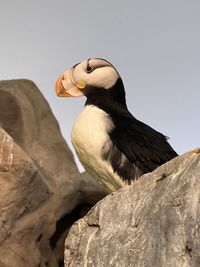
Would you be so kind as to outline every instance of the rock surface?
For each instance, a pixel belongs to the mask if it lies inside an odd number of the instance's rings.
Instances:
[[[87,174],[79,174],[77,167],[74,161],[73,156],[61,134],[58,124],[52,113],[48,104],[38,89],[33,82],[26,80],[0,81],[0,195],[0,267],[45,267],[43,266],[54,267],[63,266],[63,254],[64,240],[73,222],[82,216],[92,205],[105,196],[104,189],[94,181],[92,177]]]
[[[13,266],[13,262],[15,262],[16,266],[35,266],[33,263],[35,260],[38,265],[40,261],[38,247],[33,248],[33,244],[40,235],[45,231],[42,209],[38,213],[37,211],[40,207],[44,208],[51,197],[52,193],[49,189],[34,163],[30,158],[19,146],[15,144],[12,138],[4,131],[0,128],[0,184],[1,182],[0,191],[0,266]],[[32,251],[28,258],[26,255],[27,251]],[[29,227],[29,235],[27,235],[27,226]],[[37,212],[37,218],[35,218],[35,213]]]
[[[93,207],[86,216],[75,223],[71,228],[65,244],[65,267],[72,266],[102,267],[111,266],[122,267],[137,266],[158,267],[162,266],[169,267],[196,267],[200,266],[200,159],[200,149],[197,149],[172,160],[163,165],[151,173],[144,175],[134,184],[109,195]]]
[[[78,174],[78,170],[74,161],[73,156],[60,132],[59,126],[47,102],[33,82],[28,80],[13,80],[9,81],[0,81],[0,127],[4,129],[14,140],[34,161],[42,173],[44,173],[48,184],[55,189],[60,187],[61,183],[66,181],[66,176],[74,176]]]

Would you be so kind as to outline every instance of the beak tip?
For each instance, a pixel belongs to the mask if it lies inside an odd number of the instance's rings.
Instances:
[[[60,76],[57,80],[55,86],[55,91],[57,95],[57,96],[61,96],[63,90],[62,81],[63,76]]]

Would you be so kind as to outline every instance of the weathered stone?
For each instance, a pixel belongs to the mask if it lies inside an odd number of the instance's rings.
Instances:
[[[43,232],[44,222],[45,222],[44,218],[42,219],[43,214],[40,208],[46,206],[48,201],[51,199],[52,193],[48,187],[39,171],[30,158],[13,140],[5,131],[0,128],[0,209],[0,257],[1,267],[6,266],[13,266],[14,261],[16,266],[35,266],[33,265],[25,265],[21,263],[22,258],[26,264],[27,253],[32,250],[32,253],[28,259],[32,258],[35,253],[39,255],[37,246],[33,247],[33,245],[39,235]],[[29,223],[25,225],[23,231],[20,230],[26,219],[28,218]],[[24,237],[27,237],[27,243],[23,244]],[[27,232],[29,230],[29,237],[28,239]],[[20,265],[15,263],[19,261]]]
[[[104,190],[88,175],[79,173],[72,154],[62,136],[57,122],[52,113],[48,104],[36,86],[31,81],[25,80],[0,81],[0,202],[0,267],[45,267],[43,266],[55,267],[62,266],[63,262],[64,234],[67,234],[74,221],[83,216],[85,211],[89,208],[105,195]]]
[[[28,80],[12,80],[8,81],[0,81],[0,127],[4,129],[15,141],[34,161],[40,170],[45,174],[45,178],[49,184],[53,187],[53,190],[60,188],[62,182],[65,183],[67,177],[76,175],[79,173],[72,154],[68,146],[62,136],[60,132],[59,126],[47,102],[33,82]]]
[[[146,174],[133,184],[109,195],[98,203],[86,216],[75,223],[71,228],[65,244],[65,266],[78,266],[97,267],[112,266],[139,266],[158,267],[162,266],[169,267],[196,267],[200,266],[200,159],[200,148],[174,159],[158,168],[152,173]]]

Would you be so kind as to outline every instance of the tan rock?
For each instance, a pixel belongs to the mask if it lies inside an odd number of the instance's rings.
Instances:
[[[68,146],[62,136],[57,122],[52,113],[48,104],[38,89],[33,82],[26,80],[0,81],[0,202],[0,267],[45,267],[43,266],[55,267],[62,266],[63,260],[64,239],[74,221],[81,217],[90,207],[105,195],[103,188],[95,182],[91,176],[79,173],[72,154]]]
[[[20,262],[20,265],[14,265],[17,266],[30,266],[22,264],[22,262],[26,262],[27,252],[33,250],[29,258],[32,258],[34,254],[39,254],[37,246],[33,247],[34,243],[44,230],[44,223],[45,221],[43,217],[42,207],[46,206],[48,201],[51,199],[52,194],[41,174],[30,158],[13,140],[4,130],[0,129],[0,210],[0,258],[1,266],[12,266],[13,262]],[[27,231],[29,231],[29,237],[26,244],[24,244],[24,237],[27,236]],[[28,222],[21,232],[22,226],[28,218]],[[23,255],[26,256],[24,259]]]

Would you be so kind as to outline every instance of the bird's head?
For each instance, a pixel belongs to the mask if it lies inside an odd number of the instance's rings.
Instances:
[[[74,66],[62,74],[58,79],[56,83],[56,92],[58,96],[65,97],[69,97],[71,96],[76,97],[85,95],[87,98],[87,92],[93,88],[101,90],[101,89],[108,90],[112,88],[120,77],[117,71],[112,64],[107,61],[103,59],[88,59]]]

